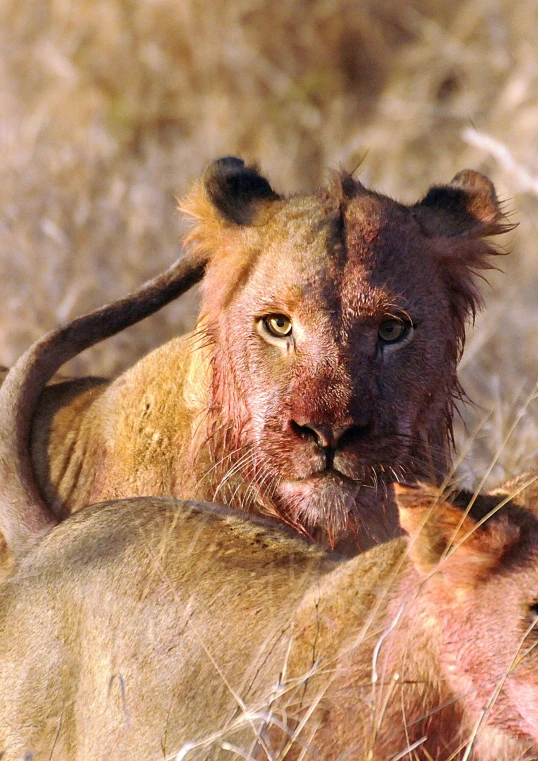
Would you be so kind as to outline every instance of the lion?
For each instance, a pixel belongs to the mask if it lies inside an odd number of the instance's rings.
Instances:
[[[463,395],[455,373],[465,338],[465,323],[481,304],[476,279],[498,251],[484,238],[510,230],[490,180],[474,171],[462,171],[447,185],[433,186],[421,201],[407,206],[366,188],[346,172],[335,172],[327,186],[307,195],[281,196],[257,170],[230,156],[213,163],[180,205],[194,222],[180,270],[173,269],[162,294],[156,285],[63,327],[41,340],[14,368],[0,393],[4,417],[0,434],[0,501],[18,517],[25,505],[1,493],[13,466],[13,452],[22,453],[21,475],[38,477],[31,501],[42,509],[28,511],[47,533],[52,515],[57,521],[95,502],[149,495],[228,503],[251,513],[272,516],[329,547],[363,549],[397,534],[398,523],[389,485],[395,480],[442,479],[451,457],[453,403]],[[161,346],[112,381],[91,378],[56,384],[42,393],[46,381],[69,357],[154,311],[202,277],[201,313],[194,332]],[[7,542],[26,544],[24,521],[0,519],[19,534]],[[24,453],[31,439],[31,459]]]
[[[387,759],[505,761],[538,759],[538,656],[536,646],[538,611],[538,520],[536,513],[495,497],[477,497],[469,512],[445,500],[431,487],[396,486],[400,520],[409,537],[395,539],[348,559],[327,551],[278,522],[224,507],[153,497],[127,499],[88,507],[61,523],[18,560],[15,572],[0,585],[0,754],[3,760],[118,761],[128,758],[181,760],[245,758],[263,761],[358,758],[383,761]]]

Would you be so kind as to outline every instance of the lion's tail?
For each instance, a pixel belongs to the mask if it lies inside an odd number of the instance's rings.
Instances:
[[[33,344],[20,358],[8,374],[0,390],[0,530],[16,560],[27,551],[55,526],[58,521],[45,504],[34,477],[30,455],[30,440],[32,420],[38,401],[47,383],[63,364],[84,350],[151,315],[185,292],[203,278],[205,263],[197,253],[187,253],[167,270],[145,284],[128,296],[54,329]]]

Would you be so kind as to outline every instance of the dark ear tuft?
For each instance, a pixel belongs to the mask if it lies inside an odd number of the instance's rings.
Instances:
[[[427,236],[448,238],[461,237],[481,237],[499,234],[514,228],[508,223],[502,211],[493,184],[487,177],[473,170],[463,170],[456,175],[448,185],[431,187],[424,199],[410,208],[424,232]]]
[[[224,157],[211,163],[204,173],[202,179],[208,198],[216,208],[226,219],[239,225],[247,225],[252,222],[258,202],[278,200],[279,196],[275,193],[266,179],[260,175],[254,167],[247,167],[242,159],[234,157]]]
[[[343,171],[341,171],[338,176],[339,177],[341,192],[346,199],[352,199],[358,195],[364,190],[364,188],[361,183],[354,179],[350,173]]]
[[[431,240],[431,254],[438,262],[441,274],[448,288],[454,322],[457,332],[457,357],[461,356],[465,337],[465,324],[469,314],[474,318],[482,302],[476,279],[483,270],[495,268],[490,259],[502,252],[484,238],[506,232],[516,227],[508,222],[499,202],[493,185],[490,180],[481,174],[472,170],[464,170],[456,175],[448,185],[432,187],[422,201],[410,207],[410,211],[417,222],[423,234]]]

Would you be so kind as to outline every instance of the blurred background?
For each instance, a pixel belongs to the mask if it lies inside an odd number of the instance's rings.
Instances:
[[[233,153],[258,162],[278,192],[308,190],[325,181],[327,167],[359,168],[362,182],[407,203],[418,200],[431,184],[447,182],[462,168],[474,168],[488,174],[519,227],[499,242],[511,255],[500,259],[501,272],[491,274],[483,289],[487,307],[470,333],[461,367],[462,382],[475,406],[466,405],[456,426],[461,476],[469,487],[489,473],[488,486],[538,464],[538,400],[533,399],[538,373],[538,8],[536,0],[300,0],[46,0],[0,0],[0,297],[2,305],[0,362],[10,365],[35,338],[54,325],[120,296],[170,264],[179,255],[184,228],[174,200],[214,157]],[[191,293],[152,318],[76,358],[67,371],[78,374],[114,374],[133,363],[140,355],[194,324],[197,294]]]

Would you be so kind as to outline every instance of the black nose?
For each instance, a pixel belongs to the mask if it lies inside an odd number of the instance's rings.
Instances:
[[[313,439],[319,447],[325,449],[336,449],[343,438],[359,438],[367,426],[363,427],[352,425],[339,427],[321,424],[299,422],[292,420],[291,425],[292,430],[303,439]]]

